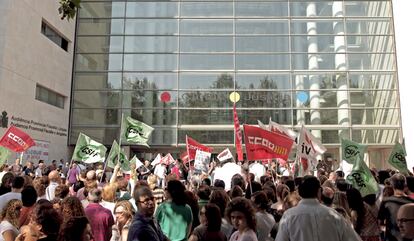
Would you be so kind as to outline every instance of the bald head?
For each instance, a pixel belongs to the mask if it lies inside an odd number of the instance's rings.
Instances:
[[[88,171],[86,175],[86,179],[92,181],[92,180],[96,180],[96,172],[93,170],[89,170],[91,171]]]
[[[401,236],[404,238],[410,239],[414,239],[414,203],[409,203],[411,204],[406,204],[400,207],[398,211],[397,218],[397,223],[400,230]]]
[[[60,181],[60,176],[58,171],[54,170],[52,171],[48,174],[49,181],[58,182]]]

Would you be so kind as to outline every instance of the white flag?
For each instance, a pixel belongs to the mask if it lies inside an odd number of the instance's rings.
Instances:
[[[268,127],[270,131],[276,130],[283,133],[283,134],[287,135],[292,138],[291,139],[295,140],[297,136],[297,133],[294,131],[279,124],[275,122],[274,122],[270,119],[269,118],[269,123]]]
[[[233,159],[232,153],[230,152],[229,148],[227,148],[224,150],[219,154],[218,153],[217,159],[221,162],[229,159]]]
[[[151,165],[154,166],[160,163],[162,158],[161,155],[162,154],[158,154],[155,159],[151,162]]]
[[[267,125],[266,125],[259,120],[258,119],[258,123],[259,127],[265,130],[271,131],[270,130]]]
[[[144,165],[135,155],[134,156],[130,161],[130,163],[134,163],[134,161],[136,165],[136,169]]]

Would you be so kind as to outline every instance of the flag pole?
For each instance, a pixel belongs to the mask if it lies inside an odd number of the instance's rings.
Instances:
[[[19,163],[21,166],[23,157],[24,152],[22,152],[20,154],[20,158]]]

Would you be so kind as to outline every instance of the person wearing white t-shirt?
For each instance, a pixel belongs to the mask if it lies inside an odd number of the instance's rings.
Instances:
[[[164,188],[165,184],[165,177],[167,170],[165,164],[161,163],[157,165],[156,166],[154,170],[154,174],[158,177],[158,186],[162,188]]]
[[[21,200],[21,192],[23,189],[24,182],[24,178],[21,176],[16,176],[12,181],[12,183],[11,192],[6,193],[0,196],[0,210],[4,210],[3,209],[10,200],[15,199]]]
[[[17,230],[19,220],[20,212],[20,211],[22,207],[22,201],[17,199],[13,199],[6,203],[4,208],[2,209],[0,219],[1,219],[0,226],[0,241],[14,241],[17,236],[19,233],[18,228]]]

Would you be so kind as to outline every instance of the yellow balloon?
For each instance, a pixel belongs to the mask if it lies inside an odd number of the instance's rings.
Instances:
[[[230,100],[234,103],[238,102],[240,99],[240,94],[236,92],[232,92],[229,97]]]

